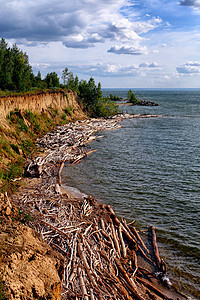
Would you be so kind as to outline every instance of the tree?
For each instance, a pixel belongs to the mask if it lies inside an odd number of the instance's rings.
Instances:
[[[12,49],[14,65],[14,69],[12,74],[13,88],[16,90],[23,91],[29,89],[32,85],[32,80],[31,82],[32,74],[32,68],[29,63],[28,56],[27,54],[22,52],[17,46],[15,43]]]
[[[12,74],[14,65],[12,52],[10,48],[7,48],[7,44],[5,40],[5,39],[2,38],[0,44],[0,87],[2,90],[11,89],[12,89]]]
[[[74,79],[74,76],[72,72],[69,72],[68,68],[66,68],[63,70],[62,77],[64,85],[64,87],[65,87],[70,90],[76,91],[78,90],[78,86],[79,80],[77,75]]]
[[[84,80],[82,80],[79,84],[79,94],[82,99],[83,103],[87,106],[86,107],[93,110],[94,109],[96,104],[101,97],[102,96],[100,88],[100,84],[97,88],[94,79],[91,77],[88,82]]]
[[[78,80],[78,78],[76,75],[77,80],[75,81],[75,80],[74,76],[72,72],[69,72],[68,74],[67,83],[66,85],[67,89],[71,90],[76,91],[78,87],[78,83],[77,85],[78,82],[75,82]]]
[[[8,46],[4,39],[2,37],[0,44],[0,88],[3,90],[17,90],[22,91],[27,89],[31,87],[32,83],[33,75],[31,66],[29,64],[28,58],[27,54],[22,52],[15,44],[12,48],[8,48]]]
[[[46,83],[48,88],[59,87],[60,85],[58,76],[56,72],[50,72],[52,73],[48,73],[45,78],[44,80]]]
[[[107,117],[114,114],[118,113],[118,108],[115,104],[111,102],[109,98],[102,98],[101,84],[99,82],[97,86],[96,85],[94,79],[91,77],[87,83],[86,79],[79,82],[79,86],[78,93],[83,103],[90,115],[90,116],[97,117]]]
[[[139,101],[135,95],[132,91],[131,88],[128,92],[128,102],[133,103],[131,104],[135,104],[139,103]]]
[[[67,77],[69,73],[68,70],[67,66],[63,71],[62,73],[62,77],[61,77],[63,81],[64,87],[67,83]]]

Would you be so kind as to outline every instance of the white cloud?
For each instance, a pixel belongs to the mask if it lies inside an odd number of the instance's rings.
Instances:
[[[121,77],[142,76],[146,76],[146,74],[150,74],[148,73],[154,74],[155,71],[162,70],[162,67],[160,66],[155,62],[151,63],[142,63],[138,65],[132,64],[125,65],[119,64],[105,63],[101,63],[94,65],[83,65],[78,67],[78,72],[83,74],[87,74],[91,76],[108,77]],[[73,69],[73,66],[69,67]]]
[[[122,15],[120,11],[123,7],[128,7],[130,4],[128,0],[102,0],[98,1],[94,0],[67,0],[60,2],[56,0],[22,0],[18,1],[14,0],[10,0],[4,1],[0,0],[1,7],[0,14],[0,22],[1,34],[6,38],[19,40],[22,43],[32,46],[42,42],[62,41],[66,47],[75,48],[87,48],[94,47],[96,43],[102,43],[106,40],[119,41],[126,44],[135,41],[139,43],[142,39],[139,34],[147,32],[159,26],[162,22],[160,18],[153,18],[147,21],[132,21]]]
[[[161,70],[162,68],[157,62],[149,63],[144,62],[146,63],[142,63],[138,66],[141,68],[143,68],[147,70],[147,69],[151,70],[149,69],[154,70]]]
[[[178,73],[182,74],[195,75],[199,74],[200,76],[200,62],[188,62],[182,65],[177,66],[177,68],[176,68],[178,72]]]

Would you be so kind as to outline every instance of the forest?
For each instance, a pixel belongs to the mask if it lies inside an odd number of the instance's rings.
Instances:
[[[101,85],[99,82],[96,86],[95,79],[91,77],[88,81],[84,80],[79,80],[78,76],[74,76],[72,72],[70,72],[66,66],[62,73],[62,77],[63,83],[61,83],[57,73],[55,72],[47,73],[43,80],[40,71],[38,71],[37,75],[34,75],[31,64],[30,66],[28,55],[18,48],[18,47],[15,43],[12,47],[8,47],[8,44],[3,37],[0,42],[0,95],[11,93],[35,91],[49,89],[58,89],[71,90],[77,93],[82,103],[90,116],[95,117],[107,117],[118,113],[118,106],[114,103],[113,103],[109,97],[102,97]]]

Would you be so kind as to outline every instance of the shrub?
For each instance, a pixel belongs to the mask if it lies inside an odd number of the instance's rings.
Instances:
[[[115,115],[119,113],[118,105],[117,105],[108,98],[104,98],[100,100],[96,108],[96,114],[100,117],[107,117]]]
[[[129,90],[128,93],[128,102],[133,103],[131,104],[136,104],[140,103],[140,99],[139,101],[133,92],[131,91],[133,90]]]

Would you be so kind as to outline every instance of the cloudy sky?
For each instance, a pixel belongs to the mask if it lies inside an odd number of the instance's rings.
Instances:
[[[94,77],[96,82],[102,82],[102,87],[123,88],[172,88],[195,87],[200,88],[200,0],[59,0],[0,0],[0,37],[4,37],[10,46],[15,42],[21,49],[27,53],[35,74],[39,71],[44,75],[49,72],[55,71],[61,76],[62,70],[66,67],[80,78],[87,79]]]

